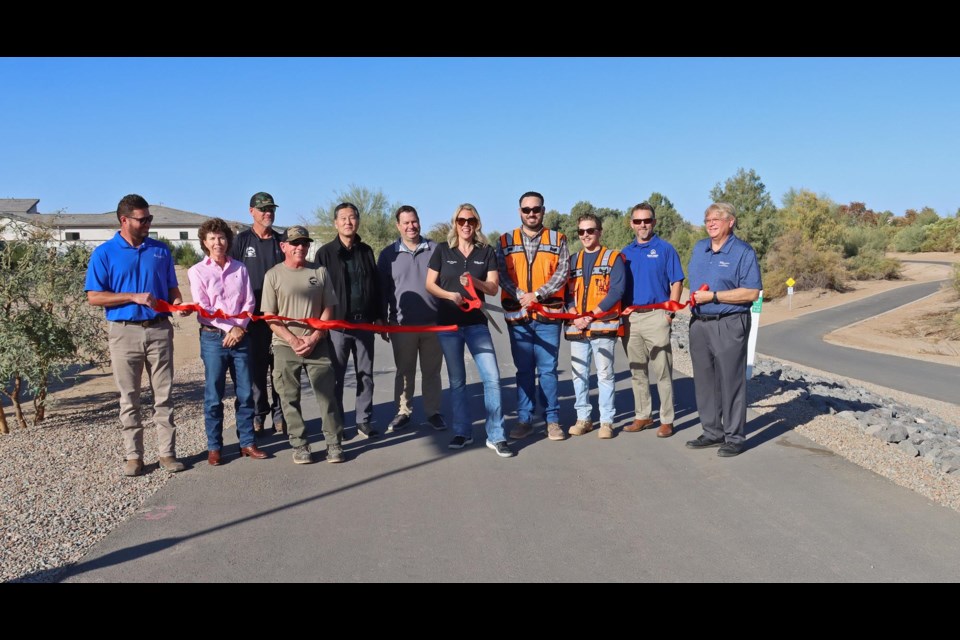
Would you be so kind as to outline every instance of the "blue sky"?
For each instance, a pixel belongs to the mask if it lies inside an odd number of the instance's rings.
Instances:
[[[0,58],[2,141],[0,197],[40,198],[40,212],[94,213],[113,210],[123,194],[139,193],[152,203],[245,221],[250,194],[264,189],[280,203],[278,224],[291,224],[334,199],[334,192],[353,184],[382,189],[392,202],[416,205],[426,226],[449,218],[457,204],[470,201],[480,210],[486,232],[517,226],[517,197],[528,189],[545,193],[547,207],[566,212],[579,200],[623,210],[658,191],[669,197],[688,220],[697,221],[709,203],[709,190],[742,167],[756,170],[778,205],[789,188],[807,188],[840,202],[861,201],[877,211],[933,206],[943,217],[960,209],[960,59],[606,59],[602,58],[444,59],[40,59]]]

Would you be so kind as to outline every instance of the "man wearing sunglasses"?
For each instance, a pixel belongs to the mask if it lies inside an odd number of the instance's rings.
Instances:
[[[273,228],[277,206],[271,193],[259,192],[250,197],[249,209],[253,222],[252,228],[240,232],[230,249],[230,257],[246,266],[255,300],[254,314],[261,314],[264,278],[267,272],[285,259],[280,247],[280,236]],[[266,416],[271,414],[274,429],[277,434],[285,433],[285,425],[279,396],[275,388],[267,386],[273,370],[272,333],[267,323],[259,321],[249,323],[248,327],[251,355],[251,380],[255,410],[253,425],[255,435],[262,435]]]
[[[308,464],[313,462],[302,412],[300,372],[305,372],[319,406],[327,453],[326,462],[339,464],[345,460],[342,444],[342,424],[341,411],[334,395],[335,375],[333,352],[328,330],[313,328],[295,319],[313,318],[331,320],[338,301],[326,267],[305,261],[312,241],[306,228],[296,225],[287,228],[280,241],[285,260],[272,268],[264,278],[262,313],[293,319],[289,321],[270,320],[275,358],[273,382],[281,397],[295,464]]]
[[[654,427],[652,399],[650,392],[650,382],[656,383],[660,400],[660,425],[656,432],[658,437],[665,438],[673,435],[674,409],[672,379],[671,325],[675,314],[658,309],[637,311],[624,319],[626,325],[622,343],[629,361],[634,399],[635,420],[623,431],[636,432]],[[678,254],[672,245],[657,236],[654,232],[656,221],[654,208],[647,202],[635,206],[631,212],[631,224],[637,238],[622,251],[632,283],[628,290],[624,306],[661,303],[670,300],[679,302],[684,275]]]
[[[558,355],[562,321],[550,319],[528,308],[532,303],[539,302],[546,308],[563,311],[563,298],[569,270],[569,251],[564,233],[543,228],[544,198],[540,193],[529,191],[520,197],[520,227],[502,235],[496,249],[502,292],[501,300],[509,330],[512,354],[517,371],[517,402],[518,422],[509,435],[514,440],[529,436],[533,432],[532,423],[538,395],[543,406],[548,439],[557,441],[564,440],[566,435],[559,423],[559,405],[557,385]],[[539,393],[536,393],[536,380],[539,372]]]
[[[583,317],[569,322],[564,336],[571,341],[571,364],[576,401],[577,421],[569,431],[570,435],[583,435],[593,430],[592,409],[589,398],[589,383],[591,360],[596,362],[599,394],[600,429],[598,435],[602,440],[614,437],[615,394],[614,357],[617,336],[624,335],[620,318],[621,304],[626,282],[624,264],[620,252],[601,246],[602,222],[596,215],[587,213],[578,218],[578,233],[583,249],[570,258],[570,273],[566,296],[567,312],[579,314],[593,313],[595,317]]]
[[[154,396],[154,421],[156,425],[160,467],[171,473],[184,470],[184,465],[176,459],[175,446],[176,426],[173,419],[172,385],[173,381],[173,330],[168,313],[157,313],[152,307],[157,299],[176,305],[182,302],[171,253],[165,244],[148,236],[153,219],[148,204],[142,196],[130,193],[119,202],[116,213],[121,227],[114,237],[96,248],[90,257],[85,284],[89,304],[104,307],[108,326],[111,365],[120,394],[120,421],[125,453],[124,476],[139,476],[143,471],[144,446],[140,410],[140,395],[142,374],[145,367]],[[179,311],[177,315],[188,316],[190,311]]]

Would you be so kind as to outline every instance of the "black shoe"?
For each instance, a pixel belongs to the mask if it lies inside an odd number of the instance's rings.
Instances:
[[[447,430],[447,426],[441,414],[438,413],[428,418],[427,422],[434,430],[439,431]]]
[[[696,449],[700,449],[720,446],[724,444],[724,439],[713,440],[708,438],[704,435],[702,435],[695,439],[696,440],[687,441],[685,445],[687,448]]]
[[[473,438],[457,435],[451,441],[448,446],[449,449],[461,449],[469,445],[473,445]]]
[[[486,446],[496,452],[498,456],[505,458],[516,456],[515,452],[510,449],[506,441],[502,441],[495,443],[493,443],[488,440],[486,442]]]
[[[409,424],[410,420],[410,416],[401,413],[396,415],[392,421],[388,425],[386,432],[389,433],[401,430]]]
[[[379,432],[372,428],[372,426],[368,423],[361,423],[357,425],[358,436],[359,435],[366,438],[374,438],[379,436]]]
[[[738,455],[743,452],[744,448],[742,444],[725,443],[718,450],[718,457],[733,457]]]

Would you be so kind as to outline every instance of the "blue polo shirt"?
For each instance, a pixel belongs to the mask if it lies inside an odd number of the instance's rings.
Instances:
[[[677,282],[683,282],[684,276],[679,256],[673,246],[655,234],[647,243],[639,243],[636,239],[621,251],[626,262],[631,283],[627,286],[623,302],[624,306],[637,305],[644,305],[664,302],[670,300],[670,284]]]
[[[751,246],[737,237],[731,234],[719,251],[713,252],[710,238],[702,239],[694,246],[688,268],[690,291],[698,290],[703,284],[707,284],[710,291],[723,291],[739,288],[762,289],[761,273],[756,255]],[[750,311],[751,304],[708,303],[697,306],[695,313],[712,314],[745,313]]]
[[[178,286],[171,253],[165,244],[148,237],[139,247],[132,247],[118,231],[113,238],[97,247],[92,253],[86,275],[85,290],[118,293],[152,293],[156,299],[170,302],[168,290]],[[134,303],[128,303],[105,308],[107,321],[140,321],[149,320],[161,315],[148,307]]]

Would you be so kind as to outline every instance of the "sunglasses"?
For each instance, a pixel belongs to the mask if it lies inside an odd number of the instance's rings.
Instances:
[[[582,236],[587,234],[592,235],[596,233],[598,229],[595,226],[594,228],[578,229],[577,232],[579,236]]]
[[[131,217],[127,217],[127,219],[132,221],[136,221],[140,224],[149,224],[153,222],[154,216],[150,215],[141,218]]]
[[[534,207],[521,207],[521,212],[525,214],[536,213],[538,214],[544,211],[544,206],[536,206]]]
[[[467,226],[465,225],[476,226],[477,224],[477,218],[464,218],[460,217],[455,220],[459,226]]]
[[[638,219],[632,219],[632,224],[637,225],[648,224],[652,224],[654,218],[640,218]]]

